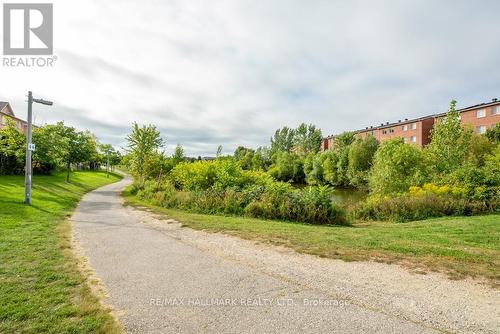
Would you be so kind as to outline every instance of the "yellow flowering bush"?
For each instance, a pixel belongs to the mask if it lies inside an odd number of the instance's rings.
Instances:
[[[449,185],[438,185],[431,183],[426,183],[421,186],[410,186],[409,191],[409,196],[423,196],[432,194],[437,195],[451,195],[455,197],[462,197],[466,195],[466,190],[461,187]]]

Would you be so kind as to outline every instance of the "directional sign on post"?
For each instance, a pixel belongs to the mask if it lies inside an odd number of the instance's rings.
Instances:
[[[35,151],[35,144],[31,143],[29,143],[28,146],[28,150],[31,151]]]

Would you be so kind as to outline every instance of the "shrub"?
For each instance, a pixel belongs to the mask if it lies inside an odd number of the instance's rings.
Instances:
[[[422,151],[420,148],[412,144],[405,144],[399,137],[383,142],[375,154],[369,184],[372,194],[382,195],[406,192],[411,185],[421,184],[424,178],[424,169]]]
[[[25,152],[25,137],[16,127],[14,121],[9,118],[7,118],[6,126],[0,129],[0,175],[9,174],[22,174],[23,172]]]
[[[411,193],[402,195],[390,196],[372,196],[365,201],[357,205],[352,214],[355,218],[369,220],[387,220],[397,222],[403,222],[427,219],[428,218],[455,215],[468,215],[490,213],[500,211],[500,200],[492,201],[488,203],[481,201],[470,200],[462,195],[462,193],[454,194],[452,189],[446,191],[442,188],[436,192],[423,190],[421,188],[418,190],[413,189]]]
[[[242,170],[234,160],[230,159],[218,159],[213,161],[199,161],[192,163],[183,162],[174,167],[170,173],[170,177],[176,187],[183,190],[205,190],[211,188],[224,189],[238,184],[242,171]]]
[[[304,222],[314,224],[346,224],[345,212],[332,201],[331,189],[326,186],[314,187],[310,187],[300,190],[290,190],[286,186],[280,185],[269,191],[264,193],[258,201],[252,201],[245,209],[246,215],[253,217],[273,219],[281,219]]]
[[[252,184],[243,188],[233,187],[223,189],[209,188],[211,189],[186,191],[176,189],[168,179],[157,181],[147,180],[141,188],[134,187],[137,197],[150,201],[154,204],[170,208],[175,208],[194,212],[212,214],[246,215],[251,217],[297,221],[315,224],[346,224],[345,212],[333,203],[330,187],[310,187],[302,190],[294,189],[289,183],[266,180],[265,184]]]

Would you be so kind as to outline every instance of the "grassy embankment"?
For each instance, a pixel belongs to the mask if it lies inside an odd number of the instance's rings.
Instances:
[[[330,258],[336,258],[348,261],[365,260],[372,260],[390,263],[398,263],[418,272],[439,271],[448,274],[450,278],[458,279],[468,276],[484,278],[497,285],[500,278],[500,215],[492,215],[469,217],[448,217],[400,224],[385,222],[358,222],[349,227],[333,226],[323,226],[239,217],[217,216],[191,213],[154,206],[136,197],[125,191],[123,195],[130,205],[147,207],[156,212],[177,220],[187,227],[212,232],[221,232],[239,237],[277,245],[287,246],[299,252]]]
[[[120,333],[120,328],[108,311],[101,306],[98,300],[92,293],[78,267],[78,262],[71,252],[71,227],[67,219],[84,193],[98,187],[118,180],[120,176],[112,174],[107,179],[104,172],[74,172],[71,176],[71,184],[65,183],[65,173],[48,176],[33,176],[33,206],[23,205],[24,191],[24,176],[0,176],[0,333]]]

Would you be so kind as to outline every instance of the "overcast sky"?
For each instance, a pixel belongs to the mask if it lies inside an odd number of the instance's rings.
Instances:
[[[53,68],[0,68],[0,100],[9,101],[20,118],[27,117],[24,96],[29,88],[38,97],[51,98],[55,103],[52,108],[36,105],[36,123],[41,124],[64,120],[67,124],[94,132],[101,142],[123,146],[132,122],[157,125],[167,143],[168,154],[177,143],[183,144],[188,155],[214,155],[219,144],[230,153],[239,145],[254,147],[267,144],[274,130],[285,125],[294,127],[301,122],[314,123],[327,135],[392,121],[445,111],[451,98],[456,99],[461,107],[488,101],[500,95],[500,1],[423,1],[250,0],[246,1],[228,0],[131,1],[117,0],[73,1],[54,1],[54,53],[58,58]]]

